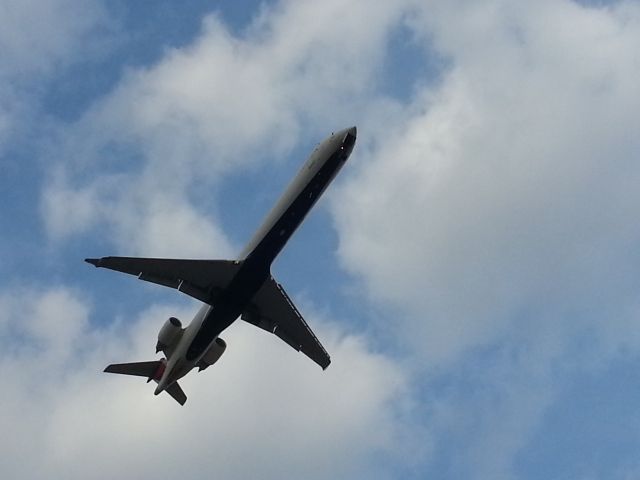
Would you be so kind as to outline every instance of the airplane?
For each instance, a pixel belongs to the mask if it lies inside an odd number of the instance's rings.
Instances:
[[[139,279],[175,289],[204,303],[185,329],[179,319],[171,316],[160,329],[156,346],[156,354],[162,351],[164,357],[156,361],[114,364],[108,365],[104,372],[145,377],[156,382],[155,396],[165,391],[182,406],[188,399],[177,381],[196,367],[201,371],[217,362],[226,349],[226,343],[219,335],[238,318],[274,334],[298,351],[302,352],[325,370],[330,364],[330,357],[283,288],[271,275],[271,264],[349,157],[355,145],[357,131],[355,126],[332,134],[316,147],[236,260],[209,260],[119,257],[88,258],[84,260],[95,266],[134,275]]]

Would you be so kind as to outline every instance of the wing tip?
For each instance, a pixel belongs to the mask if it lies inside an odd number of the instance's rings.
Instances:
[[[95,267],[99,267],[101,259],[97,258],[85,258],[84,261],[95,266]]]

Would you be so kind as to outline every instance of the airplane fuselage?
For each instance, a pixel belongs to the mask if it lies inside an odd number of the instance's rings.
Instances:
[[[226,288],[217,295],[212,305],[204,304],[184,331],[180,339],[168,357],[166,366],[154,394],[158,394],[198,365],[220,333],[235,321],[242,313],[256,293],[270,276],[270,266],[321,195],[342,167],[352,151],[356,137],[356,128],[352,127],[333,134],[318,145],[265,219],[261,226],[239,256],[239,269]]]

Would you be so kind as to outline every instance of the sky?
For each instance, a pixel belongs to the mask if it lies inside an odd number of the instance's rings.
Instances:
[[[219,478],[528,479],[632,480],[640,477],[640,226],[636,209],[640,202],[640,3],[635,0],[606,1],[408,0],[246,1],[2,0],[0,7],[0,289],[0,445],[2,478]],[[115,255],[234,259],[315,145],[332,132],[354,125],[358,127],[357,144],[346,166],[273,265],[274,272],[332,357],[326,372],[276,338],[239,320],[221,334],[229,346],[216,366],[180,381],[189,399],[183,408],[139,379],[101,374],[107,363],[153,360],[157,332],[170,315],[188,322],[200,304],[181,293],[84,264],[83,258]]]

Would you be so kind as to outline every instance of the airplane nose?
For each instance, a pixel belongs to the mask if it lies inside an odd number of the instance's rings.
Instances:
[[[347,157],[349,156],[354,147],[357,135],[357,130],[355,126],[348,129],[345,134],[343,139],[341,148],[345,151]]]

